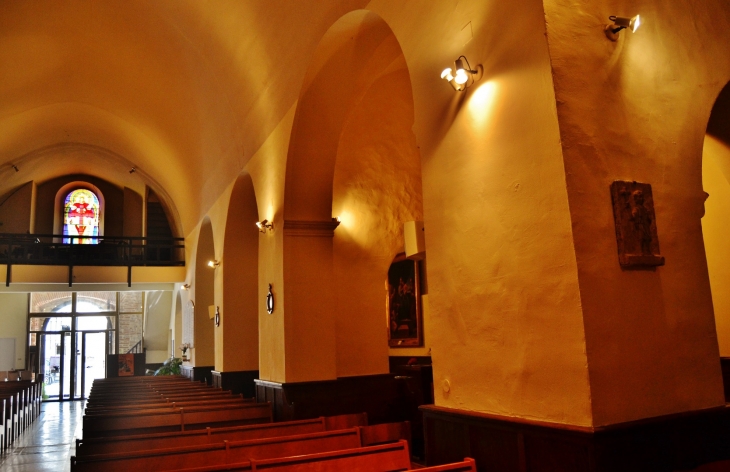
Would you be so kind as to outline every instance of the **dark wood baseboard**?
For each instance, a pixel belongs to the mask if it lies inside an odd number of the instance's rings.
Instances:
[[[212,372],[215,366],[199,366],[181,365],[181,374],[191,379],[191,381],[200,382],[204,382],[208,385],[212,385]]]
[[[212,370],[212,386],[232,391],[235,394],[242,394],[246,398],[254,398],[256,391],[256,387],[254,381],[259,375],[259,370],[249,371],[233,371],[223,372]]]
[[[465,457],[474,457],[479,471],[529,472],[557,471],[582,472],[612,472],[616,471],[637,472],[690,470],[704,464],[730,459],[730,407],[721,407],[596,428],[573,426],[525,420],[427,405],[423,407],[427,465],[436,465],[461,460]]]
[[[721,357],[720,360],[724,387],[725,399],[726,402],[730,402],[730,358],[726,357]]]
[[[366,412],[371,424],[407,420],[404,403],[406,400],[403,382],[398,381],[393,374],[374,375],[339,378],[335,380],[291,383],[281,383],[255,379],[257,402],[271,402],[275,421],[287,421],[335,415]]]

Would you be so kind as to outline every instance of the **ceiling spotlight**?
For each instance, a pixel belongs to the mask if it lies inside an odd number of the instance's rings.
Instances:
[[[136,167],[132,167],[130,171],[128,172],[131,174],[136,172]]]
[[[17,172],[19,172],[19,168],[16,165],[12,164],[11,163],[11,167]]]
[[[637,15],[632,18],[612,16],[609,16],[609,20],[613,22],[613,24],[606,25],[604,30],[606,35],[611,41],[618,41],[618,34],[621,30],[626,29],[636,32],[641,25],[640,15]]]
[[[455,90],[462,91],[481,78],[481,66],[477,66],[477,69],[472,69],[466,57],[462,55],[454,61],[454,67],[444,69],[441,74],[441,78],[447,80]]]
[[[211,260],[206,264],[211,268],[215,268],[219,266],[220,265],[220,261],[215,260]]]
[[[185,291],[188,291],[190,289],[191,285],[186,283],[182,285],[181,289]]]
[[[268,220],[264,219],[263,221],[257,222],[255,223],[257,227],[261,233],[266,233],[267,230],[271,231],[272,229],[273,231],[273,222],[269,222]]]

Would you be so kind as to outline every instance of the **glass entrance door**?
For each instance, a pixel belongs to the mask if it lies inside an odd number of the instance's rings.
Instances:
[[[116,353],[119,347],[119,338],[116,334],[119,315],[117,308],[120,295],[115,292],[79,292],[77,293],[32,293],[30,301],[28,350],[30,358],[34,359],[31,369],[40,375],[44,382],[44,399],[51,401],[76,400],[86,398],[90,392],[93,380],[105,377],[107,355]]]
[[[70,391],[72,371],[71,370],[71,334],[69,331],[56,334],[39,334],[41,351],[41,371],[45,384],[45,394],[49,400],[59,400],[70,399]]]
[[[87,398],[90,392],[93,381],[100,378],[105,378],[106,368],[106,361],[109,349],[110,342],[109,341],[110,333],[105,331],[99,332],[77,332],[77,358],[76,363],[77,373],[75,377],[75,398]]]

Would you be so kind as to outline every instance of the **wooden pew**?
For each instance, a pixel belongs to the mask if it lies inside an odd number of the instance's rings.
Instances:
[[[0,399],[4,399],[1,417],[2,422],[0,434],[3,438],[0,442],[0,450],[4,451],[25,430],[40,413],[41,397],[41,384],[33,381],[18,381],[0,382]]]
[[[154,391],[134,393],[129,392],[112,395],[98,395],[89,397],[87,404],[92,405],[117,404],[128,403],[165,398],[178,398],[194,396],[230,394],[230,391],[224,391],[219,389],[215,389],[211,387],[207,387],[203,389],[188,389],[176,391]]]
[[[214,426],[218,427],[260,423],[267,423],[272,421],[271,403],[249,403],[240,404],[234,407],[212,407],[200,406],[140,414],[136,413],[116,413],[107,415],[83,417],[83,432],[84,438],[165,432],[180,431],[195,429],[203,429],[207,426]]]
[[[270,459],[245,461],[223,465],[195,467],[184,469],[177,469],[186,472],[241,471],[304,472],[386,472],[411,470],[409,447],[405,441],[390,444],[365,447],[299,456]],[[160,471],[173,470],[163,466]]]
[[[331,417],[321,417],[316,419],[219,428],[169,433],[164,433],[89,439],[76,439],[76,457],[84,457],[94,455],[123,452],[132,453],[144,450],[172,448],[183,445],[188,446],[221,443],[225,440],[232,441],[238,441],[278,437],[343,429],[367,425],[367,417],[365,413],[349,415],[343,415]],[[371,437],[366,440],[371,442]]]
[[[475,460],[470,458],[465,458],[463,462],[454,463],[436,466],[427,467],[416,469],[421,472],[477,472]]]
[[[244,398],[239,395],[232,395],[230,391],[220,391],[212,392],[193,393],[182,395],[171,395],[167,396],[161,395],[139,398],[131,398],[99,401],[93,402],[87,402],[86,409],[110,408],[117,407],[119,408],[133,406],[146,403],[158,403],[163,402],[167,403],[175,401],[188,401],[192,399],[214,400],[220,398],[233,397]],[[254,399],[248,399],[250,402]]]
[[[7,441],[8,430],[7,426],[8,422],[6,418],[6,410],[8,407],[8,402],[12,401],[11,397],[4,397],[0,396],[0,454],[4,453],[7,447],[6,441]]]
[[[20,391],[15,391],[4,390],[0,392],[0,396],[9,400],[6,405],[5,417],[6,429],[5,427],[6,435],[6,448],[20,435],[19,416],[19,411]]]
[[[261,460],[253,460],[232,464],[181,469],[180,472],[248,471],[297,472],[384,472],[417,470],[424,472],[476,472],[476,465],[474,459],[466,458],[463,462],[416,469],[411,468],[408,446],[404,441],[397,443],[301,456]],[[163,467],[161,471],[172,470]]]
[[[330,451],[356,448],[364,446],[362,432],[374,427],[367,426],[347,429],[289,436],[239,441],[226,441],[210,444],[130,452],[122,452],[100,455],[76,456],[72,461],[71,471],[80,472],[99,470],[111,472],[121,472],[131,470],[158,470],[162,468],[177,469],[192,465],[205,465],[234,463],[252,459],[263,459],[304,455]],[[398,428],[399,431],[407,431],[410,435],[410,424],[405,424],[405,428]]]
[[[229,396],[207,397],[191,397],[191,399],[184,399],[181,401],[160,401],[152,403],[148,402],[136,404],[127,404],[116,406],[105,406],[87,407],[84,414],[91,415],[102,415],[112,413],[120,413],[130,411],[138,411],[148,409],[173,408],[186,408],[194,406],[235,404],[244,403],[252,403],[252,399],[244,399],[242,395],[227,395]]]

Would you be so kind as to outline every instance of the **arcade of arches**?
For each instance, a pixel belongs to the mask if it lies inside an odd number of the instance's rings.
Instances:
[[[730,357],[730,83],[730,7],[725,0],[616,1],[514,0],[409,1],[353,0],[211,2],[44,0],[0,3],[0,234],[66,235],[91,244],[112,237],[184,238],[184,267],[73,267],[73,280],[67,267],[19,265],[0,267],[0,338],[16,338],[15,368],[28,367],[29,293],[146,292],[141,322],[148,365],[159,364],[189,344],[186,373],[273,402],[277,419],[366,410],[373,421],[409,418],[426,431],[420,446],[435,463],[472,455],[492,470],[543,470],[536,463],[604,463],[610,454],[655,463],[688,431],[714,444],[728,425],[721,358]],[[617,249],[622,244],[610,189],[614,180],[651,184],[651,207],[644,226],[629,207],[627,232],[638,231],[666,261],[662,266],[621,266]],[[463,54],[480,75],[464,92],[456,91],[438,74]],[[690,451],[655,470],[691,469],[709,461],[730,460],[730,450]],[[645,20],[638,32],[621,31],[614,43],[603,34],[609,15],[639,15]],[[388,286],[389,267],[405,251],[418,277]],[[651,453],[637,453],[636,434],[649,438]],[[403,229],[411,221],[425,230],[413,237]],[[616,431],[626,435],[612,442],[600,435]],[[418,327],[409,313],[421,313]]]

